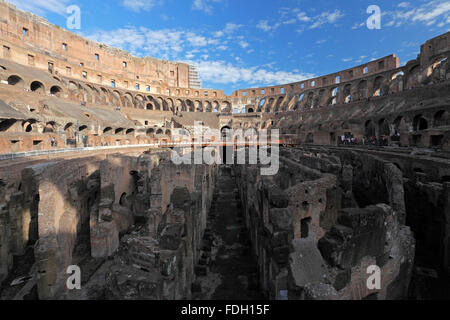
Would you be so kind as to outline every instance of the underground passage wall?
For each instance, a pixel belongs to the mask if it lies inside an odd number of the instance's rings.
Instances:
[[[396,174],[397,169],[375,159],[365,168],[354,168],[349,165],[343,166],[338,157],[304,161],[294,152],[283,149],[279,173],[272,177],[261,177],[257,167],[235,166],[247,224],[251,236],[253,252],[258,261],[261,290],[272,299],[389,299],[407,298],[414,257],[414,238],[409,228],[404,225],[402,214],[404,206],[402,199],[402,189],[391,175],[390,169]],[[359,206],[354,193],[353,176],[367,174],[367,167],[373,166],[385,167],[380,174],[385,181],[385,194],[374,198],[374,202]],[[381,290],[369,290],[366,285],[367,269],[371,265],[380,266],[382,277]],[[312,167],[323,167],[323,173]]]
[[[34,262],[26,267],[33,278],[25,283],[33,283],[39,299],[75,298],[96,299],[108,297],[114,299],[182,299],[189,298],[194,275],[194,266],[199,258],[199,247],[206,224],[206,215],[210,207],[216,170],[214,166],[192,165],[176,166],[170,162],[169,152],[145,155],[111,155],[72,160],[64,160],[34,165],[24,169],[18,181],[2,186],[2,196],[5,201],[1,211],[2,232],[1,243],[1,281],[15,275],[14,257],[21,257],[27,248],[33,248]],[[77,294],[68,291],[66,287],[68,265],[79,265],[83,276],[83,291]],[[4,289],[1,295],[16,295],[22,286]],[[13,186],[20,183],[20,190],[8,189],[8,185]],[[97,285],[102,287],[98,290],[91,290]]]

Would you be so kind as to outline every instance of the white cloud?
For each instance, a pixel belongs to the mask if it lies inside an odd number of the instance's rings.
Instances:
[[[333,12],[324,12],[317,16],[313,18],[314,23],[308,28],[310,29],[314,29],[319,27],[327,23],[332,24],[334,23],[341,18],[345,16],[344,15],[340,10],[337,9]]]
[[[450,1],[446,0],[432,0],[418,7],[412,7],[411,4],[402,2],[398,6],[400,9],[393,11],[385,12],[384,16],[390,20],[383,26],[394,26],[398,27],[410,23],[422,23],[428,26],[436,24],[441,27],[444,26],[450,22]]]
[[[223,0],[194,0],[192,4],[192,9],[205,12],[207,14],[212,14],[213,12],[213,7],[212,3],[218,3],[222,1]]]
[[[308,22],[312,20],[311,18],[306,15],[306,13],[302,12],[301,12],[297,14],[297,19],[302,22]]]
[[[237,43],[241,46],[240,47],[244,49],[248,47],[250,45],[245,41],[239,41],[239,43]]]
[[[264,32],[268,32],[276,30],[280,25],[280,23],[277,23],[273,25],[269,25],[269,24],[268,20],[260,20],[256,27],[264,31]]]
[[[141,10],[145,11],[149,11],[156,5],[156,1],[154,0],[123,0],[122,3],[123,6],[135,12],[140,12]]]
[[[46,12],[51,12],[56,13],[62,15],[66,15],[66,9],[70,4],[70,0],[8,0],[8,2],[12,3],[18,8],[25,11],[29,11],[40,16],[44,16]]]
[[[283,71],[270,71],[262,68],[250,67],[239,67],[227,62],[221,61],[199,61],[201,62],[186,61],[189,63],[196,63],[201,80],[205,82],[209,82],[217,84],[232,84],[240,82],[244,82],[250,85],[258,84],[265,85],[287,83],[301,81],[315,76],[312,74],[295,73]]]
[[[286,25],[291,24],[297,23],[295,22],[298,20],[294,19],[291,19],[287,20],[283,22],[282,23]]]
[[[231,23],[227,23],[224,29],[219,31],[214,32],[214,36],[219,37],[221,37],[225,35],[228,35],[233,33],[242,27],[244,26],[240,24]]]

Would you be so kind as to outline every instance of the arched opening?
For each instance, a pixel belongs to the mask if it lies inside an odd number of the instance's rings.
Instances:
[[[146,106],[146,109],[149,110],[153,110],[153,105],[150,103],[149,102]]]
[[[0,132],[6,132],[10,127],[16,123],[16,120],[12,119],[8,119],[0,121]]]
[[[247,112],[250,113],[254,113],[254,109],[252,108],[248,108]]]
[[[37,121],[33,119],[29,119],[31,120],[24,121],[22,124],[24,131],[28,133],[33,131],[34,130],[34,126],[36,122]]]
[[[257,112],[261,112],[264,105],[266,101],[266,99],[264,98],[260,100],[258,107]]]
[[[367,90],[367,80],[361,80],[358,86],[358,93],[361,99],[364,99],[368,97]]]
[[[439,110],[441,111],[436,112],[434,116],[434,127],[449,126],[450,126],[450,114],[448,111],[444,110]]]
[[[383,88],[384,78],[380,76],[376,78],[374,82],[373,92],[373,96],[381,96],[384,92],[383,93]]]
[[[156,133],[157,134],[163,134],[163,130],[161,128],[157,130]]]
[[[171,130],[167,129],[165,132],[166,135],[171,136]]]
[[[147,128],[146,134],[149,135],[154,134],[155,130],[153,128],[149,128],[148,130]]]
[[[79,127],[78,131],[81,132],[82,132],[86,131],[88,127],[86,126],[88,125],[83,125],[79,126]]]
[[[30,90],[33,92],[36,92],[41,94],[45,93],[44,86],[42,83],[38,81],[33,81],[30,86]]]
[[[46,124],[44,128],[43,133],[54,133],[55,131],[55,122],[50,122],[46,123]]]
[[[379,122],[379,135],[382,136],[390,136],[390,129],[389,124],[386,119],[381,119]]]
[[[186,100],[185,105],[186,103],[187,110],[188,112],[192,112],[194,111],[194,107],[192,101],[190,100]]]
[[[16,75],[12,75],[8,77],[7,81],[9,85],[16,86],[24,87],[24,82],[22,78]]]
[[[122,194],[119,200],[119,205],[122,206],[126,207],[127,205],[127,195],[126,193],[122,193]]]
[[[115,130],[115,134],[121,134],[123,132],[124,128],[118,128]]]
[[[60,97],[62,93],[62,91],[61,87],[57,86],[52,86],[50,90],[50,94],[55,96]]]
[[[130,128],[126,130],[126,134],[128,134],[126,135],[133,134],[135,130],[136,129]]]
[[[333,89],[332,89],[331,93],[332,97],[336,97],[338,93],[338,87],[337,87]]]
[[[413,121],[413,125],[414,131],[420,131],[428,129],[428,121],[420,114],[416,116]]]
[[[104,134],[108,134],[112,132],[112,128],[111,127],[108,127],[104,128],[103,132]]]
[[[64,131],[67,131],[72,127],[73,123],[67,123],[64,127]]]
[[[352,85],[348,84],[344,87],[343,91],[344,101],[346,103],[350,103],[352,101],[351,90],[351,86]]]
[[[376,133],[376,129],[375,125],[372,120],[367,120],[365,124],[365,136],[368,138],[375,137]]]
[[[403,71],[399,71],[401,72],[398,72],[392,75],[391,80],[394,80],[400,77],[404,76],[404,72]]]

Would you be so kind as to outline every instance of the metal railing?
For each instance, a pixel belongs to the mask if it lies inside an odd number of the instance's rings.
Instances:
[[[63,154],[61,153],[80,152],[93,151],[104,150],[119,149],[149,147],[149,148],[154,147],[159,147],[159,144],[142,144],[138,145],[131,145],[109,146],[83,147],[77,148],[52,149],[48,150],[41,150],[27,151],[14,153],[0,154],[0,161],[5,160],[9,160],[22,158],[39,156],[46,155]]]

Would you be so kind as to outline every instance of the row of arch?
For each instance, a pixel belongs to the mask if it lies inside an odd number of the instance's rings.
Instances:
[[[366,100],[373,97],[378,97],[414,88],[424,83],[430,83],[430,78],[442,81],[446,80],[446,75],[450,70],[450,65],[446,56],[442,56],[435,59],[431,65],[423,70],[418,62],[393,70],[361,79],[353,80],[349,83],[343,83],[338,85],[334,85],[318,89],[310,89],[299,93],[276,96],[262,96],[256,108],[256,112],[260,112],[271,113],[301,110],[308,110],[331,105],[351,103],[357,101]]]
[[[76,133],[85,134],[93,133],[88,124],[76,124],[71,122],[61,125],[53,121],[43,122],[38,121],[35,119],[20,120],[10,119],[0,120],[0,132],[6,132],[15,125],[15,132],[20,131],[28,133],[59,133],[63,132],[69,136],[74,136]],[[133,135],[137,132],[135,128],[117,127],[107,126],[100,130],[104,134],[127,135]],[[170,136],[172,133],[171,129],[159,127],[145,128],[145,135],[160,135],[164,134]]]
[[[151,95],[146,95],[139,93],[123,92],[117,89],[111,89],[103,87],[98,87],[92,84],[76,82],[72,80],[66,81],[57,77],[53,77],[55,81],[59,82],[59,85],[55,84],[49,85],[49,89],[45,86],[43,82],[38,80],[31,81],[28,86],[22,77],[16,74],[12,74],[7,77],[6,81],[9,85],[19,87],[40,94],[47,94],[63,98],[67,98],[79,102],[83,102],[96,104],[109,105],[119,108],[130,108],[159,111],[184,112],[214,112],[231,113],[231,103],[225,100],[211,100],[205,99],[199,100],[185,99]]]

